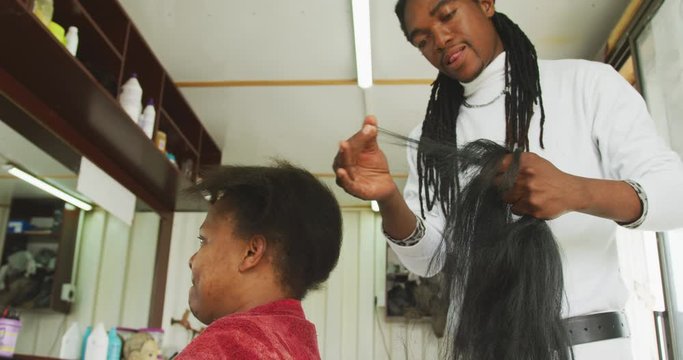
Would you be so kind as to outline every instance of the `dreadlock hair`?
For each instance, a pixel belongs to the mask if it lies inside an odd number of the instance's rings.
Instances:
[[[506,131],[505,146],[510,150],[518,148],[529,151],[528,132],[535,104],[539,104],[541,113],[540,125],[541,129],[539,139],[541,148],[544,148],[543,139],[543,131],[545,116],[535,47],[521,29],[504,14],[496,12],[491,19],[506,51],[505,72],[505,109]],[[464,100],[464,88],[458,81],[440,73],[432,84],[431,93],[422,127],[422,138],[427,138],[437,142],[457,144],[456,126],[459,110]],[[424,218],[425,203],[428,210],[432,209],[438,200],[444,213],[448,217],[455,196],[460,191],[459,166],[449,170],[436,167],[438,155],[424,152],[423,146],[419,146],[417,153],[417,167],[419,178],[419,192],[422,218]],[[409,38],[405,21],[405,7],[408,0],[397,0],[395,11],[405,36]]]

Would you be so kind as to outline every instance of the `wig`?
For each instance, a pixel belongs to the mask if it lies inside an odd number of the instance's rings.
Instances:
[[[562,320],[563,278],[560,252],[552,233],[545,221],[528,216],[519,217],[511,213],[511,206],[502,200],[501,193],[512,187],[519,169],[520,150],[514,151],[512,164],[503,175],[498,170],[503,157],[510,153],[506,148],[488,140],[477,140],[459,148],[449,143],[434,142],[423,136],[419,141],[384,131],[395,138],[407,141],[408,146],[419,147],[439,160],[435,165],[438,170],[454,171],[453,167],[458,166],[462,185],[451,205],[452,210],[447,216],[441,247],[431,262],[430,267],[443,266],[445,292],[450,297],[448,326],[444,359],[465,360],[496,360],[513,359],[528,360],[569,359],[573,358],[567,333]]]

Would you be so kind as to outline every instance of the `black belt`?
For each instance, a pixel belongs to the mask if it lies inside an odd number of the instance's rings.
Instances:
[[[622,312],[608,312],[572,317],[563,320],[568,333],[571,346],[587,343],[630,336],[628,325],[625,317]]]

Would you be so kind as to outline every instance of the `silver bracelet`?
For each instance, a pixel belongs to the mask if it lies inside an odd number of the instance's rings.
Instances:
[[[625,228],[634,229],[640,226],[645,220],[647,216],[648,212],[648,200],[647,196],[645,192],[640,184],[632,180],[622,180],[633,188],[637,195],[639,199],[641,206],[642,211],[640,217],[634,221],[629,223],[617,223]]]
[[[425,233],[425,226],[422,219],[418,216],[414,216],[416,217],[416,228],[407,238],[403,239],[395,239],[388,235],[386,231],[382,229],[384,236],[390,241],[400,246],[412,246],[416,244],[424,237]]]

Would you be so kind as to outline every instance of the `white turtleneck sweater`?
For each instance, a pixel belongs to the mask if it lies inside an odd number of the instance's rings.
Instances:
[[[643,99],[613,68],[604,64],[580,60],[541,61],[539,65],[541,86],[546,116],[544,128],[544,150],[539,146],[540,112],[537,106],[529,131],[530,151],[538,154],[566,173],[589,178],[622,180],[629,179],[636,181],[643,187],[649,201],[649,214],[639,229],[662,230],[683,227],[683,165],[678,155],[668,148],[656,132]],[[626,288],[620,275],[615,236],[617,224],[613,221],[585,214],[572,212],[548,222],[561,249],[567,298],[566,316],[571,316],[623,309],[628,296]],[[504,96],[489,105],[478,108],[461,107],[457,125],[457,137],[460,144],[483,138],[505,144]],[[426,212],[426,235],[416,245],[404,247],[389,242],[405,266],[417,274],[426,275],[429,262],[439,245],[445,220],[438,204],[431,212]],[[471,104],[485,104],[495,98],[504,89],[504,71],[505,53],[501,53],[473,82],[463,84],[467,101]],[[409,149],[408,154],[410,171],[403,195],[415,214],[420,214],[415,149]],[[419,138],[421,129],[419,124],[411,134],[411,138]]]

